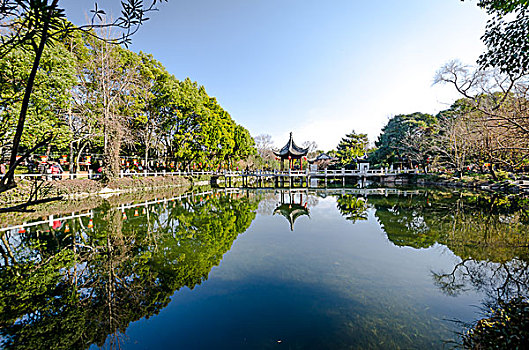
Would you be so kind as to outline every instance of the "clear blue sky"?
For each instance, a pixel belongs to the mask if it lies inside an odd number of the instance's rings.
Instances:
[[[342,136],[351,131],[366,132],[373,142],[390,116],[402,113],[422,112],[435,113],[448,107],[457,96],[449,87],[432,86],[434,73],[447,61],[455,58],[472,65],[484,48],[479,37],[483,34],[486,18],[485,13],[477,7],[475,1],[443,0],[335,0],[331,1],[301,0],[170,0],[159,5],[159,9],[133,38],[132,50],[150,53],[167,67],[168,71],[181,80],[187,76],[205,86],[209,95],[215,96],[236,121],[249,129],[252,135],[271,134],[277,147],[286,142],[289,132],[293,130],[295,142],[314,141],[325,151],[334,148]],[[62,0],[73,23],[81,23],[85,12],[94,2],[89,0]],[[107,9],[116,6],[117,0],[100,0],[98,6]]]

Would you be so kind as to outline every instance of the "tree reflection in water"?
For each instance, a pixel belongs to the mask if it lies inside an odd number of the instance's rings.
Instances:
[[[342,216],[354,223],[358,221],[368,220],[367,211],[368,207],[366,199],[357,195],[349,194],[344,194],[337,197],[337,207]]]
[[[175,291],[185,286],[192,289],[206,279],[212,267],[218,265],[224,253],[228,251],[236,237],[248,228],[255,216],[256,201],[245,197],[237,198],[212,194],[207,196],[124,210],[104,205],[95,210],[93,221],[88,223],[88,218],[69,221],[58,225],[41,225],[22,234],[3,232],[0,252],[3,259],[0,269],[0,332],[3,348],[32,349],[60,349],[87,348],[94,343],[101,347],[105,343],[112,348],[119,347],[124,333],[130,322],[156,314],[167,305]]]
[[[119,347],[124,333],[131,322],[157,314],[168,304],[175,291],[185,286],[192,288],[207,279],[212,267],[217,265],[239,234],[247,229],[255,217],[257,198],[208,194],[178,201],[168,201],[162,204],[141,206],[124,210],[105,204],[94,211],[92,221],[87,217],[36,226],[22,233],[11,231],[0,234],[0,333],[3,347],[22,349],[55,349],[86,348],[93,344]],[[397,246],[426,248],[439,244],[447,247],[461,260],[449,271],[432,271],[434,283],[446,294],[455,296],[468,290],[476,290],[484,295],[484,305],[497,310],[505,309],[512,300],[524,300],[529,294],[529,221],[528,200],[462,192],[427,191],[412,195],[375,195],[344,193],[337,196],[336,205],[341,214],[353,223],[368,218],[368,213],[374,213],[390,241]],[[277,193],[261,206],[269,215],[280,200]],[[316,196],[304,195],[297,205],[310,208]]]
[[[449,271],[432,271],[434,282],[446,295],[456,296],[468,290],[473,290],[483,294],[484,298],[482,302],[485,318],[467,326],[472,328],[462,336],[463,346],[471,348],[513,348],[526,345],[528,333],[526,329],[529,324],[529,253],[529,202],[527,198],[430,191],[421,196],[395,199],[382,197],[369,198],[369,202],[376,210],[376,214],[390,241],[399,246],[407,246],[417,248],[426,248],[438,243],[446,246],[462,260]]]

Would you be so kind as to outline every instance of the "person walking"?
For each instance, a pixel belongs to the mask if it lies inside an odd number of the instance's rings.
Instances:
[[[51,176],[52,180],[59,180],[60,178],[60,169],[57,163],[53,162],[52,161],[50,169],[51,171]]]

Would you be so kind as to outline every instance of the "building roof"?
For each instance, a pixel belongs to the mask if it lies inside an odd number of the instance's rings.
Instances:
[[[278,151],[274,151],[274,154],[279,157],[285,158],[289,156],[299,157],[304,156],[308,153],[308,148],[302,148],[296,145],[293,140],[292,132],[290,132],[290,137],[288,142],[287,143],[282,149]]]
[[[339,160],[325,153],[322,153],[317,156],[317,157],[313,159],[309,159],[308,162],[312,164],[312,163],[322,161],[330,161],[328,162]]]

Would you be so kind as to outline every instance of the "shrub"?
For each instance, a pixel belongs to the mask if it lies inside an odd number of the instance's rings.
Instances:
[[[482,319],[476,322],[474,326],[463,335],[463,344],[466,349],[522,349],[527,348],[529,337],[529,302],[520,298],[515,298],[508,302],[500,302],[496,309],[491,309],[491,313],[490,317]]]

